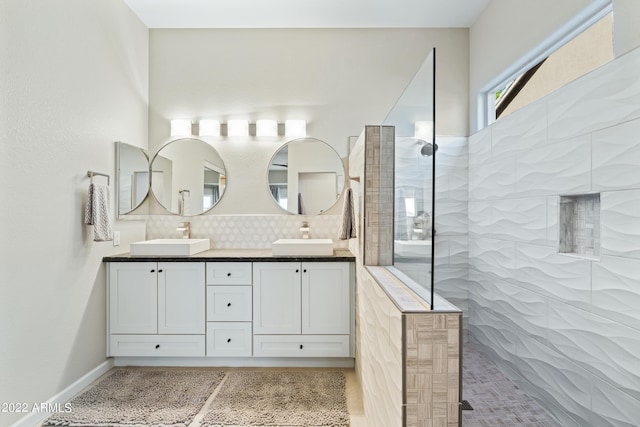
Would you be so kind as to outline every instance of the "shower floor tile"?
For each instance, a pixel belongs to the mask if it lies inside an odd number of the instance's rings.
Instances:
[[[493,427],[497,426],[522,427],[563,427],[534,400],[528,396],[513,383],[503,375],[496,365],[471,343],[464,343],[463,358],[463,399],[468,401],[474,410],[462,410],[462,427]]]

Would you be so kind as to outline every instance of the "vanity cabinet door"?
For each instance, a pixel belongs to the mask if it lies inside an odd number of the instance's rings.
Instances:
[[[253,334],[301,334],[301,265],[297,262],[255,262],[254,267],[253,306]]]
[[[205,334],[206,325],[205,314],[205,270],[204,263],[185,263],[179,262],[165,263],[159,262],[158,267],[158,334]]]
[[[346,335],[350,333],[351,316],[350,303],[350,263],[334,262],[314,262],[312,263],[302,263],[302,334],[342,334]]]
[[[109,325],[111,334],[129,334],[133,333],[146,334],[157,334],[157,262],[136,262],[134,263],[109,263]]]

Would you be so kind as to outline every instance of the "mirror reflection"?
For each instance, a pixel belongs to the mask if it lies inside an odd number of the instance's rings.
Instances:
[[[281,207],[291,213],[307,215],[312,215],[321,213],[333,206],[341,195],[344,185],[345,174],[342,160],[336,151],[328,144],[320,140],[312,138],[301,138],[289,142],[280,148],[273,157],[270,162],[268,173],[269,190],[275,202]]]
[[[226,186],[226,172],[223,161],[216,150],[209,144],[201,140],[193,138],[182,138],[170,142],[160,149],[151,163],[151,190],[155,198],[166,210],[177,215],[188,216],[198,215],[209,210],[219,201],[223,194]]]
[[[148,193],[149,189],[149,163],[146,151],[138,147],[120,142],[116,142],[116,183],[117,194],[116,198],[118,215],[126,214],[131,212],[141,205]]]

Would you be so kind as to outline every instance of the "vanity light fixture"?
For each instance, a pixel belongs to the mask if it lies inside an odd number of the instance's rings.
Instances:
[[[171,129],[170,134],[172,136],[192,136],[192,123],[190,119],[175,119],[170,121],[170,125]]]
[[[278,124],[276,120],[256,120],[256,136],[278,136]]]
[[[414,134],[415,138],[422,139],[430,142],[433,138],[433,121],[415,121],[415,127]]]
[[[290,137],[306,137],[306,120],[285,120],[285,136]]]
[[[220,136],[220,121],[218,120],[207,119],[199,120],[199,136]]]
[[[249,124],[247,120],[228,120],[227,125],[227,136],[249,136]]]

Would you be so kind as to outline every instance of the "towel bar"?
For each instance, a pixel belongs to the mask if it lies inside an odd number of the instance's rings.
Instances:
[[[91,178],[91,183],[93,183],[93,177],[96,176],[103,176],[107,178],[107,185],[110,185],[110,175],[102,173],[96,172],[90,170],[87,172],[87,176]]]

